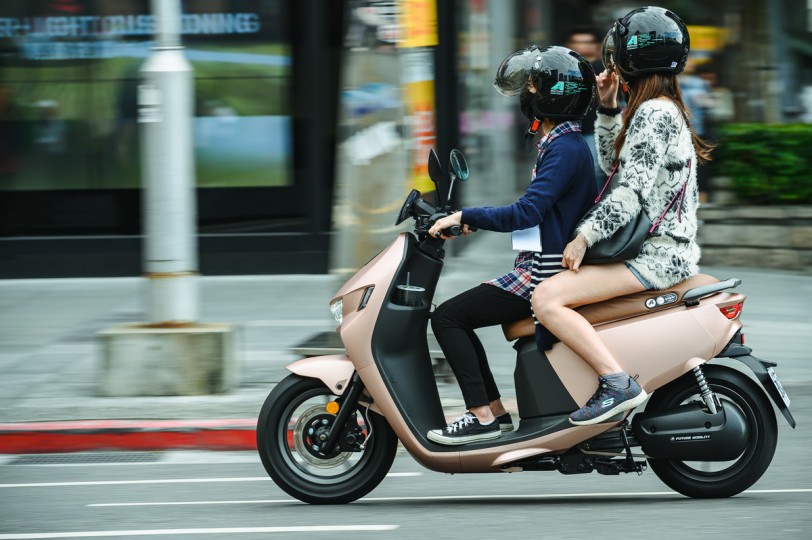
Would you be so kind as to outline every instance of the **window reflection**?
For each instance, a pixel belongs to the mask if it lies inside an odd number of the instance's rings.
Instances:
[[[154,25],[149,0],[92,1],[88,0],[5,0],[0,3],[0,192],[137,188],[140,184],[140,160],[137,131],[137,91],[140,66],[149,53]],[[194,132],[198,187],[291,187],[291,123],[288,84],[291,73],[291,53],[285,13],[287,2],[280,0],[185,0],[183,5],[183,42],[195,76]]]

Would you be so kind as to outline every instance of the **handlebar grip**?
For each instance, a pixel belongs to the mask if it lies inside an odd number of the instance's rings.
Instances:
[[[446,233],[450,236],[452,236],[457,237],[462,235],[462,230],[460,226],[455,225],[446,229]]]

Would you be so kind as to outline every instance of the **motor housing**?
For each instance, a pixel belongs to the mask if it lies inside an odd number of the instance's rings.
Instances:
[[[635,415],[632,421],[632,430],[646,455],[652,458],[688,461],[725,461],[737,458],[746,449],[747,437],[747,425],[743,414],[735,407],[721,407],[717,413],[711,413],[699,403],[691,403],[664,410],[645,412]]]

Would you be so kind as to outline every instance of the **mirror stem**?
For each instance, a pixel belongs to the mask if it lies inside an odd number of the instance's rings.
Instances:
[[[450,174],[450,180],[451,180],[449,189],[446,201],[446,205],[449,209],[451,205],[451,198],[455,181],[457,177],[456,176],[452,171]]]

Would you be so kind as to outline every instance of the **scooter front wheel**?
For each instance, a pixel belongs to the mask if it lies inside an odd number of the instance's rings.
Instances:
[[[687,496],[697,498],[716,498],[733,496],[752,486],[763,474],[770,464],[777,445],[777,425],[774,412],[763,391],[745,375],[731,369],[717,366],[705,366],[704,373],[709,386],[724,406],[737,409],[745,420],[747,442],[744,451],[733,460],[721,462],[705,462],[652,459],[648,460],[650,467],[661,480],[672,489]],[[660,410],[700,400],[695,377],[690,372],[654,392],[645,410]]]
[[[268,396],[261,410],[257,427],[257,446],[263,464],[267,472],[278,486],[293,497],[310,504],[343,504],[359,499],[376,487],[387,474],[393,462],[397,448],[397,438],[384,418],[362,406],[351,405],[356,408],[334,449],[325,455],[321,446],[325,435],[331,428],[335,415],[328,412],[328,405],[337,398],[321,381],[292,374],[281,381]]]

